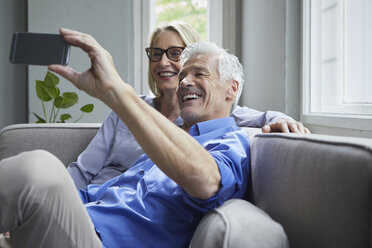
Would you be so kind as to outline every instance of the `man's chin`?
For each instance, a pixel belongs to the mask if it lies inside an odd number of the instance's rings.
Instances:
[[[192,124],[194,124],[201,121],[202,117],[200,115],[197,111],[193,111],[189,109],[182,109],[180,113],[181,118],[183,119],[185,123]]]

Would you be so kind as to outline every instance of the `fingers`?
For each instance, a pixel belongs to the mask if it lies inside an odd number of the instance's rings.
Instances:
[[[300,134],[304,134],[305,132],[303,124],[300,122],[296,122],[298,130]]]
[[[64,28],[60,28],[60,34],[63,36],[66,41],[72,45],[80,48],[84,51],[88,53],[89,53],[95,48],[101,48],[101,47],[98,43],[91,35],[83,33],[77,31]]]
[[[91,61],[92,66],[100,69],[105,68],[105,70],[111,70],[115,74],[116,70],[114,64],[111,54],[106,51],[91,35],[83,33],[73,30],[62,28],[61,27],[60,32],[64,39],[72,45],[80,48],[87,53]]]
[[[80,76],[81,75],[71,68],[67,66],[59,65],[51,65],[47,67],[49,70],[54,72],[57,73],[73,83],[74,85],[78,86],[78,81]]]
[[[308,128],[304,127],[302,123],[300,122],[295,121],[291,119],[279,119],[268,125],[265,125],[262,129],[263,133],[277,132],[288,133],[308,134],[310,134],[310,132]]]
[[[288,133],[290,132],[288,126],[286,122],[282,121],[276,121],[274,122],[264,126],[262,129],[263,133],[278,132]]]
[[[275,129],[282,132],[283,133],[290,133],[290,125],[288,125],[288,123],[284,121],[278,123],[278,127]],[[293,126],[291,130],[294,128]]]
[[[270,125],[266,125],[262,127],[262,132],[265,133],[270,133],[271,132],[271,128]]]
[[[288,126],[289,132],[294,133],[301,133],[300,130],[300,129],[297,124],[299,124],[295,121],[289,121],[284,123]]]
[[[304,127],[304,125],[300,122],[295,121],[295,125],[297,126],[297,131],[294,130],[296,130],[295,127],[292,131],[292,129],[290,130],[294,133],[305,134],[311,134],[311,133],[308,128]]]
[[[65,28],[60,28],[60,29],[59,31],[62,36],[70,35],[74,35],[81,34],[80,32],[73,30]]]

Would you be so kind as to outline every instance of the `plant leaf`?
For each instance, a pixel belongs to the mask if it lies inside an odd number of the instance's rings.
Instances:
[[[59,96],[54,99],[54,103],[53,103],[55,107],[60,108],[60,107],[63,103],[63,97]]]
[[[70,107],[78,102],[78,95],[74,92],[66,92],[62,94],[63,100],[64,98],[63,106],[60,107],[62,108],[66,108]]]
[[[59,79],[56,75],[49,71],[47,71],[47,72],[44,79],[45,85],[49,87],[54,87],[59,83]]]
[[[54,86],[44,86],[46,85],[42,86],[44,89],[52,99],[53,99],[59,96],[60,95],[60,91],[58,87]]]
[[[37,95],[39,99],[45,101],[49,101],[59,96],[60,92],[59,88],[55,86],[47,86],[44,81],[36,80],[36,89]]]
[[[70,107],[78,102],[78,96],[76,93],[72,92],[66,92],[61,95],[63,96],[59,96],[55,99],[54,104],[55,107],[64,109]]]
[[[38,119],[36,123],[46,123],[46,121],[35,113],[33,111],[34,116]]]
[[[72,116],[69,114],[63,114],[60,116],[60,120],[63,124],[65,121],[65,120],[72,119]]]
[[[85,105],[79,109],[83,112],[88,113],[89,113],[93,111],[94,107],[94,105],[92,104],[89,104]]]
[[[51,96],[49,94],[45,89],[44,84],[44,82],[39,80],[36,80],[36,89],[37,97],[41,100],[46,102],[52,100]]]

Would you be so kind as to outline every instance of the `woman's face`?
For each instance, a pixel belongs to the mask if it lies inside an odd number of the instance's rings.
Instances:
[[[163,94],[167,91],[174,93],[178,85],[178,73],[180,70],[180,61],[176,62],[169,59],[165,53],[163,53],[159,62],[154,62],[150,61],[150,68],[152,76],[157,85],[159,89]],[[176,31],[166,30],[159,33],[155,38],[152,47],[156,48],[160,48],[164,50],[170,47],[185,47],[184,43]]]

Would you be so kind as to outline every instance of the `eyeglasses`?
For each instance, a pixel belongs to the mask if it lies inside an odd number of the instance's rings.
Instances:
[[[175,62],[178,62],[180,59],[181,54],[184,49],[184,47],[169,47],[168,49],[164,50],[160,48],[148,47],[149,48],[145,48],[146,53],[151,62],[156,62],[160,61],[164,53],[166,54],[167,58]]]

